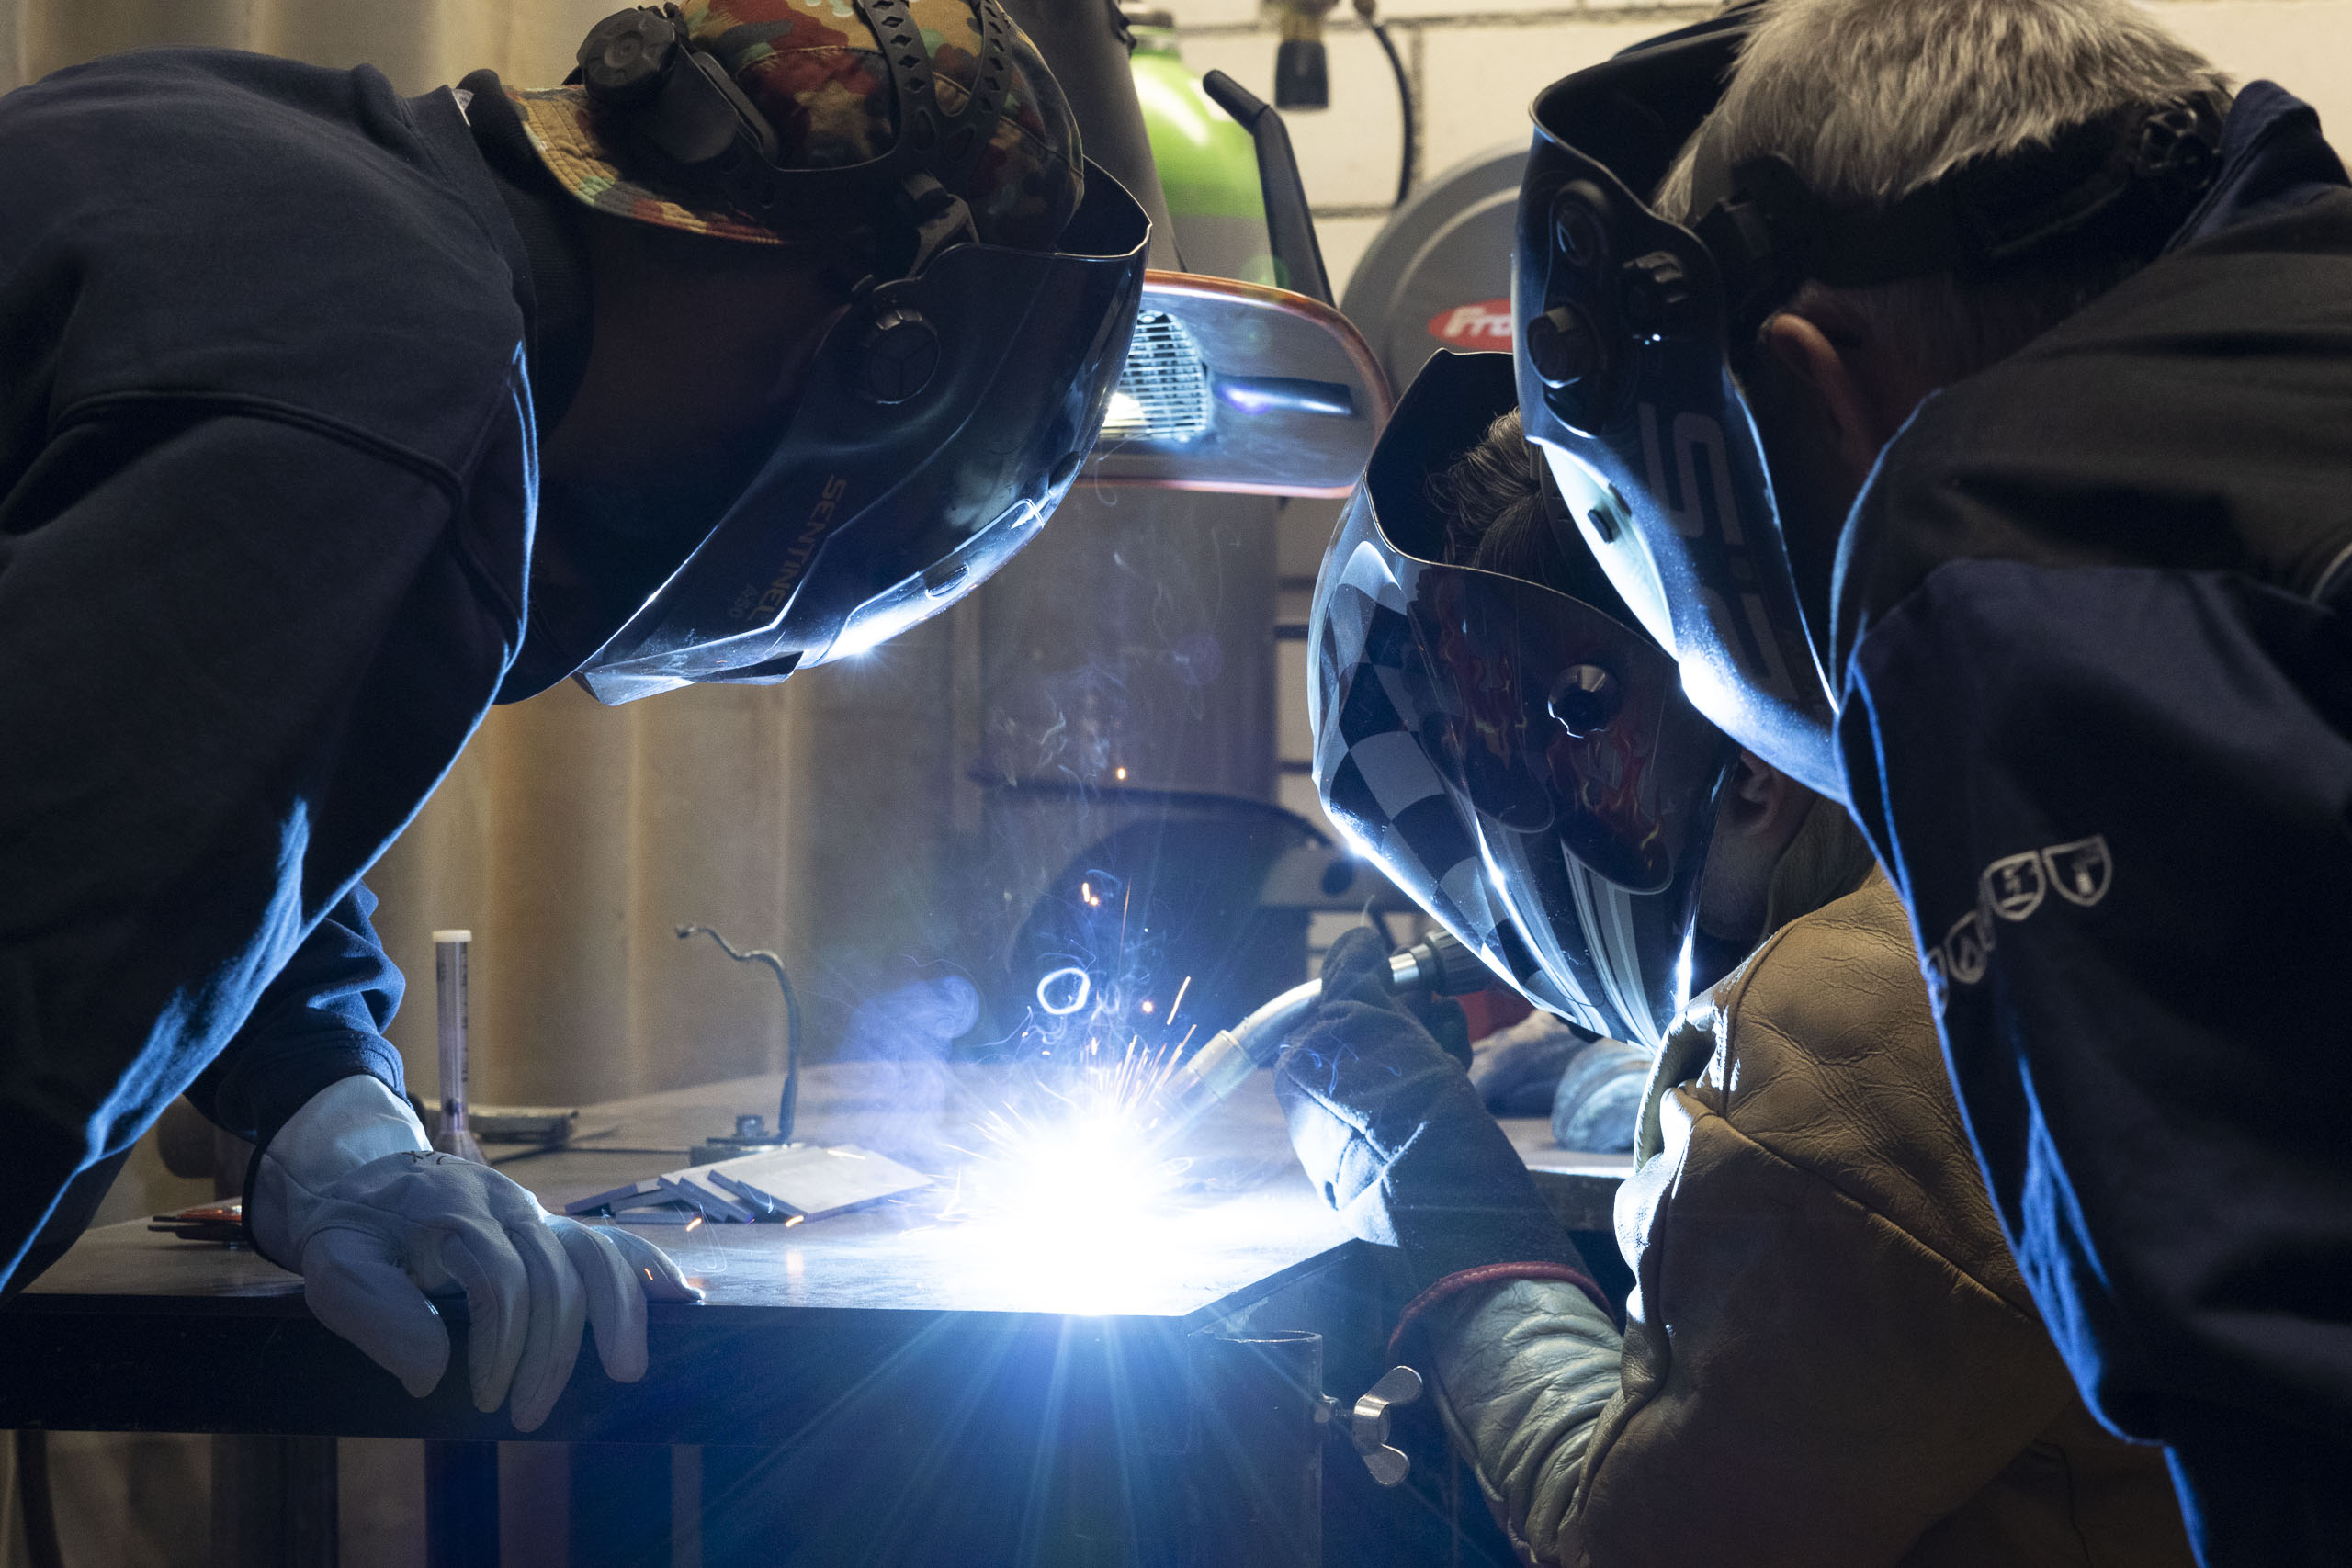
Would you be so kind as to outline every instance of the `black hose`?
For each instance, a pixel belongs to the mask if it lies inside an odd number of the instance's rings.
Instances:
[[[683,941],[698,932],[708,935],[732,959],[738,962],[758,962],[770,968],[783,994],[786,1016],[786,1067],[777,1120],[778,1142],[791,1142],[795,1126],[799,1082],[801,1023],[796,992],[778,955],[768,950],[739,951],[713,928],[688,924],[676,927],[676,935]]]
[[[16,1474],[28,1558],[33,1568],[63,1568],[64,1562],[57,1532],[45,1429],[18,1429],[15,1435]]]
[[[1407,68],[1384,23],[1366,17],[1366,26],[1385,54],[1394,73],[1399,97],[1401,124],[1401,158],[1396,205],[1401,206],[1410,195],[1416,157],[1417,130],[1415,107]]]

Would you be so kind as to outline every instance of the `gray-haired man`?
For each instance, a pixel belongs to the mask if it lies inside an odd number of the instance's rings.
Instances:
[[[2352,937],[2352,653],[2341,615],[2352,581],[2352,192],[2310,108],[2267,82],[2229,94],[2213,67],[2121,0],[1769,0],[1560,83],[1540,99],[1517,264],[1521,405],[1587,538],[1645,622],[1675,649],[1694,703],[1758,755],[1849,805],[1905,900],[1969,1127],[2020,1267],[2086,1398],[2118,1431],[2165,1444],[2206,1562],[2352,1562],[2352,1157],[2324,1095],[2350,1044],[2339,996]]]

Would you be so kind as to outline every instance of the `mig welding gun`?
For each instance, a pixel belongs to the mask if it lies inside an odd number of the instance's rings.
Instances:
[[[1231,1029],[1219,1032],[1171,1075],[1159,1097],[1164,1109],[1150,1130],[1163,1143],[1180,1135],[1241,1085],[1254,1069],[1272,1065],[1284,1043],[1312,1015],[1321,999],[1321,982],[1316,979],[1289,989],[1256,1010]],[[1453,997],[1482,990],[1493,982],[1491,973],[1473,951],[1444,930],[1438,929],[1390,958],[1388,987],[1399,996]]]

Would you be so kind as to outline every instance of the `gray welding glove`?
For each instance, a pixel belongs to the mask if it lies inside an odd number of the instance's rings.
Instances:
[[[1525,1165],[1483,1104],[1462,1066],[1387,987],[1388,953],[1378,933],[1363,929],[1344,935],[1325,958],[1321,1004],[1308,1026],[1286,1046],[1277,1065],[1275,1084],[1296,1154],[1322,1194],[1363,1239],[1399,1248],[1420,1296],[1407,1315],[1456,1289],[1505,1278],[1556,1278],[1575,1282],[1600,1299],[1577,1249],[1544,1201]]]
[[[1592,1040],[1555,1016],[1539,1010],[1519,1021],[1490,1033],[1475,1043],[1469,1077],[1488,1110],[1498,1116],[1549,1115],[1563,1070]]]
[[[431,1297],[463,1296],[469,1314],[469,1357],[474,1403],[485,1414],[507,1403],[516,1429],[531,1431],[543,1422],[571,1375],[585,1325],[593,1325],[604,1371],[617,1382],[636,1382],[648,1368],[646,1300],[696,1301],[700,1295],[659,1247],[623,1230],[594,1227],[546,1213],[527,1190],[486,1166],[433,1151],[410,1105],[374,1077],[344,1077],[314,1096],[281,1128],[256,1157],[244,1208],[256,1251],[304,1278],[306,1301],[324,1326],[351,1341],[421,1398],[439,1383],[450,1357],[447,1334]]]
[[[1549,1110],[1554,1140],[1566,1150],[1626,1154],[1634,1149],[1636,1125],[1656,1056],[1642,1048],[1623,1042],[1602,1039],[1583,1045],[1568,1063],[1555,1086]]]

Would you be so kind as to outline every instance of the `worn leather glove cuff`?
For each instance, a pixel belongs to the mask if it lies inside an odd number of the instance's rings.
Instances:
[[[1392,1211],[1392,1219],[1414,1289],[1424,1293],[1462,1274],[1505,1264],[1564,1269],[1587,1282],[1591,1275],[1578,1248],[1527,1179],[1523,1190],[1512,1190],[1521,1184],[1502,1180],[1475,1206],[1440,1207],[1416,1202]]]
[[[1421,1292],[1402,1311],[1387,1346],[1391,1362],[1405,1359],[1409,1337],[1433,1309],[1468,1292],[1516,1280],[1551,1280],[1571,1284],[1583,1292],[1603,1314],[1614,1319],[1615,1313],[1603,1290],[1579,1267],[1571,1267],[1555,1261],[1532,1260],[1487,1264],[1446,1276]]]

